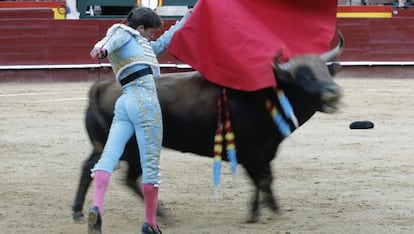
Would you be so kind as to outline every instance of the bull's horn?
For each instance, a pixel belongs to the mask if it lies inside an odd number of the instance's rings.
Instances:
[[[344,39],[343,35],[339,30],[338,32],[339,42],[337,46],[333,49],[320,55],[320,59],[326,62],[329,62],[333,60],[341,53],[344,48]],[[292,65],[288,62],[284,63],[280,63],[281,52],[279,52],[274,61],[273,66],[274,67],[276,71],[286,72],[290,72],[291,66]]]
[[[344,47],[344,38],[341,32],[339,30],[338,32],[339,42],[337,46],[333,49],[320,55],[320,59],[326,62],[329,62],[335,59],[342,51]]]

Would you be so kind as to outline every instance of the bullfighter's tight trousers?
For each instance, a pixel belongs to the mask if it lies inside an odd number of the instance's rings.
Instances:
[[[142,186],[145,202],[146,213],[146,221],[151,225],[155,225],[155,220],[156,206],[158,197],[159,173],[159,159],[161,151],[162,135],[162,122],[161,111],[155,86],[152,75],[146,75],[130,83],[123,87],[123,93],[117,100],[115,105],[114,116],[106,144],[101,158],[92,170],[92,175],[96,181],[94,184],[94,190],[98,194],[94,195],[94,204],[96,204],[102,213],[104,207],[98,203],[103,203],[103,199],[109,180],[99,171],[104,171],[111,174],[118,163],[126,144],[134,133],[135,133],[138,144],[142,173]],[[154,216],[148,219],[147,216]]]

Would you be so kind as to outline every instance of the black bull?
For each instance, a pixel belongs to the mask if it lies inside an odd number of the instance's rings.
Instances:
[[[155,80],[163,115],[164,133],[163,146],[183,152],[189,152],[208,157],[213,157],[214,137],[218,119],[216,101],[220,96],[223,88],[206,80],[197,72],[165,74]],[[257,221],[259,213],[259,200],[263,198],[263,204],[276,213],[279,209],[271,187],[273,178],[270,163],[275,158],[278,147],[283,138],[265,106],[263,96],[274,97],[273,88],[252,92],[248,92],[226,89],[232,126],[235,136],[238,163],[242,165],[248,174],[256,189],[252,201],[250,217],[251,221]],[[317,111],[331,113],[336,111],[341,95],[341,89],[332,79],[340,65],[333,63],[329,64],[325,63],[331,61],[342,51],[344,38],[340,37],[340,42],[336,48],[321,55],[300,56],[290,59],[288,63],[280,64],[276,59],[274,66],[278,88],[282,89],[290,102],[300,126],[307,121]],[[83,165],[79,186],[73,206],[73,216],[74,220],[83,218],[82,211],[86,194],[91,181],[90,170],[99,158],[107,137],[113,115],[114,103],[123,90],[114,80],[109,81],[99,81],[90,88],[89,105],[86,112],[86,127],[93,146],[93,152]],[[141,191],[137,181],[142,173],[139,162],[139,154],[135,138],[132,137],[125,149],[122,159],[127,161],[129,168],[126,182],[138,195],[142,197]]]

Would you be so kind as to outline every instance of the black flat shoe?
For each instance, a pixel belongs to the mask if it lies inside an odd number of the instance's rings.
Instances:
[[[94,206],[95,207],[90,208],[88,216],[88,234],[102,234],[101,228],[102,224],[102,222],[101,215],[100,215],[98,207]]]
[[[162,234],[161,230],[159,229],[158,224],[155,230],[150,224],[146,223],[144,223],[142,227],[142,234]]]

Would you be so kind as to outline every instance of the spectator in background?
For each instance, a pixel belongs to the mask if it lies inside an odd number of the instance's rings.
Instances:
[[[402,9],[409,8],[411,5],[411,0],[394,0],[393,3],[393,7],[394,11],[398,9]]]

